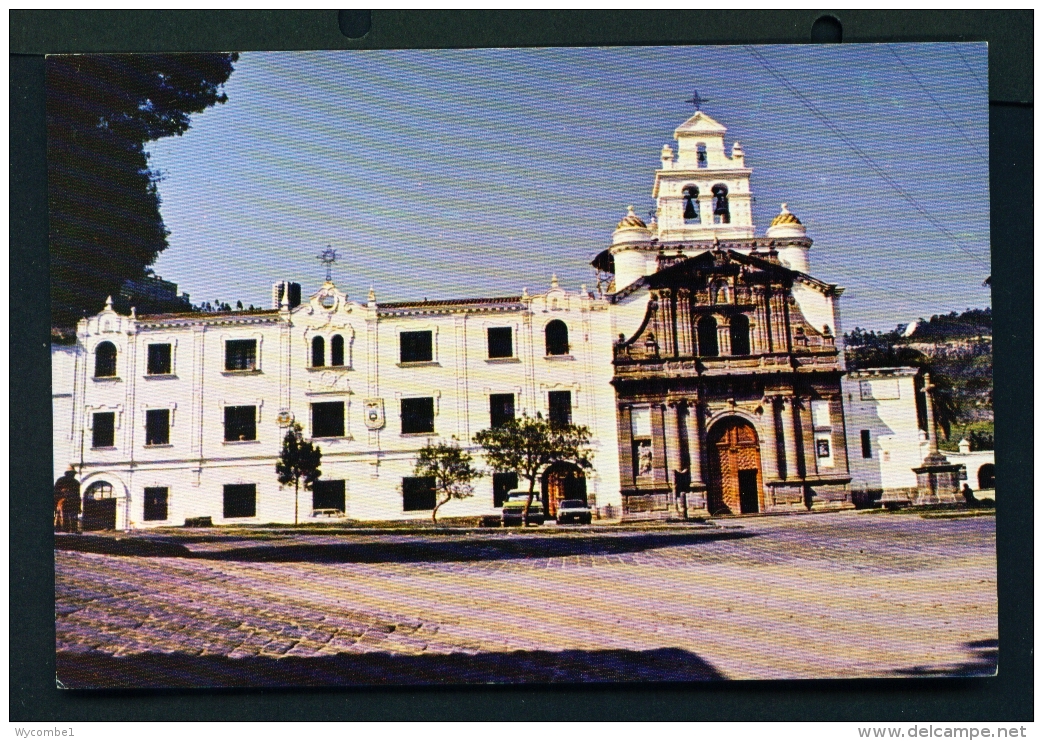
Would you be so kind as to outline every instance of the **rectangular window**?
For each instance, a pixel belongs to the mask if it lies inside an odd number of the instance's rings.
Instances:
[[[861,436],[861,442],[862,458],[867,459],[872,458],[872,453],[871,434],[870,430],[861,430],[860,434]]]
[[[411,331],[400,333],[400,362],[404,363],[415,362],[427,362],[433,360],[432,331]]]
[[[494,507],[501,507],[506,499],[509,492],[518,488],[518,475],[514,472],[506,473],[493,473],[493,489]]]
[[[813,424],[816,429],[831,427],[830,404],[829,400],[812,400],[811,405]]]
[[[224,408],[225,441],[247,441],[256,439],[256,406],[229,406]]]
[[[515,419],[515,407],[513,394],[490,394],[490,425],[494,428],[500,427]]]
[[[149,487],[144,489],[144,508],[143,519],[146,521],[162,521],[168,519],[168,487]]]
[[[312,510],[325,509],[334,509],[345,512],[345,480],[318,480],[313,485]]]
[[[345,433],[345,407],[344,402],[324,402],[311,404],[312,418],[312,437],[343,437]]]
[[[651,407],[631,407],[632,452],[635,475],[639,477],[652,476],[653,460],[651,432]]]
[[[434,509],[436,501],[435,496],[434,477],[405,477],[402,484],[403,498],[403,511],[429,511]]]
[[[237,484],[235,485],[225,485],[223,489],[223,518],[255,517],[256,513],[256,484]]]
[[[831,458],[830,442],[828,438],[816,438],[816,449],[817,457],[821,459],[826,459]]]
[[[651,409],[648,407],[633,407],[631,410],[631,425],[633,438],[651,438]]]
[[[257,340],[227,340],[225,350],[225,371],[252,371],[257,369]]]
[[[571,391],[552,391],[548,393],[549,411],[549,421],[551,425],[569,425],[572,421],[572,412]]]
[[[403,434],[428,433],[434,432],[434,398],[428,397],[424,398],[401,399],[401,430]]]
[[[501,327],[487,329],[488,347],[488,358],[510,358],[514,357],[512,335],[512,329],[509,327]]]
[[[146,445],[165,445],[169,444],[169,421],[170,409],[150,409],[146,411]]]
[[[148,344],[147,375],[166,375],[172,373],[172,353],[170,344]]]
[[[92,447],[99,448],[114,447],[115,419],[115,412],[97,412],[93,414],[93,424]]]

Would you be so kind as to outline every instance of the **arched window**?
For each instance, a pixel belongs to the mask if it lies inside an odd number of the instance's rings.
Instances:
[[[698,352],[700,356],[716,357],[719,353],[717,334],[717,323],[715,318],[710,315],[706,315],[699,319],[697,326]]]
[[[706,168],[708,165],[706,147],[702,142],[696,145],[697,161],[697,168]]]
[[[986,463],[979,468],[977,475],[979,490],[986,489],[995,489],[995,468],[994,464]]]
[[[699,192],[697,187],[693,185],[689,185],[684,188],[682,192],[684,200],[683,210],[684,222],[687,224],[696,223],[700,223],[700,218],[698,198]]]
[[[330,364],[333,366],[341,366],[345,365],[344,356],[344,340],[342,336],[338,334],[333,336],[331,339],[331,357]]]
[[[311,363],[312,367],[323,367],[325,364],[325,343],[324,338],[320,336],[315,336],[312,341]]]
[[[730,215],[728,201],[728,190],[726,186],[722,184],[714,185],[712,189],[714,204],[713,212],[715,224],[726,224],[730,223]]]
[[[110,499],[114,497],[113,488],[111,484],[105,481],[99,481],[90,485],[85,492],[84,498],[90,500]]]
[[[730,324],[730,334],[731,354],[739,356],[749,355],[751,353],[750,332],[749,319],[744,315],[740,314],[733,317]]]
[[[117,351],[114,344],[106,341],[99,344],[95,349],[95,378],[116,377],[116,365]]]
[[[547,355],[567,355],[569,352],[569,347],[568,330],[566,324],[560,320],[553,320],[545,327],[545,343]]]

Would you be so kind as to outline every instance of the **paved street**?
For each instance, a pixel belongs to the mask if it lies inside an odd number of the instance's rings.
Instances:
[[[997,629],[994,518],[926,519],[915,514],[845,513],[721,520],[713,526],[586,530],[543,528],[419,534],[201,530],[56,536],[56,618],[59,679],[68,687],[400,684],[420,682],[610,681],[992,674],[995,669]]]

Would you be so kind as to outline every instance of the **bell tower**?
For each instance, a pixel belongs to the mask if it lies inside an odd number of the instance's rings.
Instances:
[[[733,144],[730,155],[726,151],[725,140],[726,128],[702,111],[697,112],[674,131],[677,148],[676,156],[671,145],[664,145],[661,154],[661,167],[656,171],[653,195],[657,202],[657,237],[660,243],[670,243],[719,239],[744,239],[754,237],[749,179],[752,172],[745,164],[743,150],[738,142]]]

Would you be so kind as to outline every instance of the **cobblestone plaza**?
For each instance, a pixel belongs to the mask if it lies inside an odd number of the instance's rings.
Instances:
[[[483,530],[396,534],[392,531],[170,530],[149,533],[58,536],[56,555],[56,633],[59,680],[68,687],[331,685],[482,682],[536,682],[987,675],[994,673],[997,635],[994,517],[926,518],[913,514],[847,512],[721,521],[717,524],[616,529]]]

